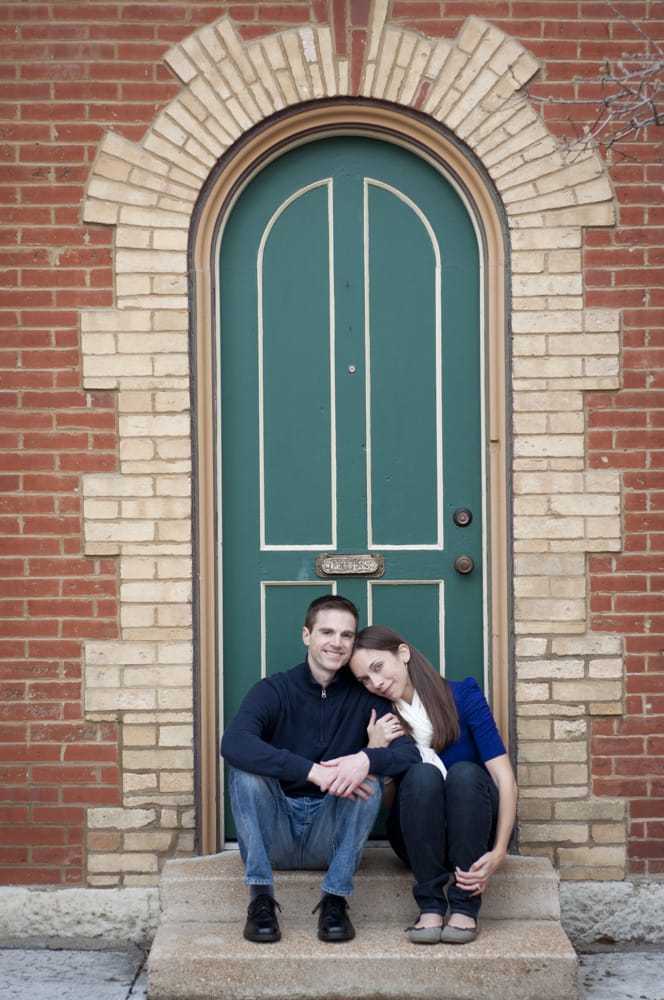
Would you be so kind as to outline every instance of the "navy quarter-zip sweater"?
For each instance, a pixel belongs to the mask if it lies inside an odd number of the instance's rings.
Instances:
[[[315,681],[306,661],[290,670],[273,675],[258,682],[249,690],[237,714],[226,728],[221,743],[221,754],[228,763],[241,770],[279,780],[286,795],[293,797],[321,797],[325,794],[306,778],[313,764],[365,750],[370,759],[370,774],[381,776],[400,774],[420,759],[419,750],[410,736],[401,737],[386,748],[367,748],[367,728],[373,708],[379,718],[393,709],[390,702],[367,691],[354,677],[348,667],[343,667],[326,689]]]

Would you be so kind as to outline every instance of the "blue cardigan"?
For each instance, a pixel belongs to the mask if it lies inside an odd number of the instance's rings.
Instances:
[[[397,776],[420,759],[419,751],[410,736],[401,737],[386,748],[367,748],[367,728],[373,708],[380,717],[393,709],[390,702],[367,691],[354,677],[348,667],[342,668],[326,689],[316,683],[306,661],[290,670],[273,675],[258,682],[249,690],[236,715],[227,726],[221,741],[221,753],[227,762],[240,770],[278,779],[287,795],[293,797],[321,797],[325,793],[306,779],[312,764],[364,750],[369,758],[371,774]]]
[[[460,723],[460,734],[457,740],[439,754],[448,770],[457,761],[472,761],[484,767],[486,761],[505,754],[506,750],[487,701],[477,682],[469,677],[462,681],[449,681],[454,698]]]

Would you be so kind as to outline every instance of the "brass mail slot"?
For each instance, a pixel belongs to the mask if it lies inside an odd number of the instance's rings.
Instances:
[[[374,577],[381,577],[384,573],[384,557],[377,554],[362,553],[360,554],[320,554],[316,560],[316,574],[321,577],[355,576]]]

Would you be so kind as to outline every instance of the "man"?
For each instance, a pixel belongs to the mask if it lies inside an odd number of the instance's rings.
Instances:
[[[371,694],[355,680],[348,666],[360,617],[353,603],[339,595],[327,595],[311,602],[301,636],[308,652],[304,662],[292,669],[261,680],[252,687],[223,736],[220,752],[231,766],[229,777],[231,804],[251,898],[243,935],[249,942],[273,942],[281,939],[271,869],[325,869],[319,906],[318,937],[324,941],[346,941],[356,935],[346,908],[364,846],[380,807],[380,786],[373,776],[398,775],[420,758],[417,747],[409,736],[401,736],[384,748],[367,748],[367,724],[391,711],[390,702]]]

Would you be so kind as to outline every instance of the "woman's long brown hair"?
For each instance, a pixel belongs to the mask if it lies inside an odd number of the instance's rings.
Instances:
[[[411,681],[421,700],[433,727],[432,748],[439,752],[455,741],[459,736],[460,730],[457,710],[449,683],[435,669],[425,656],[396,632],[387,626],[372,625],[366,627],[358,633],[354,649],[366,649],[390,652],[397,655],[400,644],[406,644],[410,651],[410,657],[407,667]],[[399,714],[395,706],[395,714]]]

